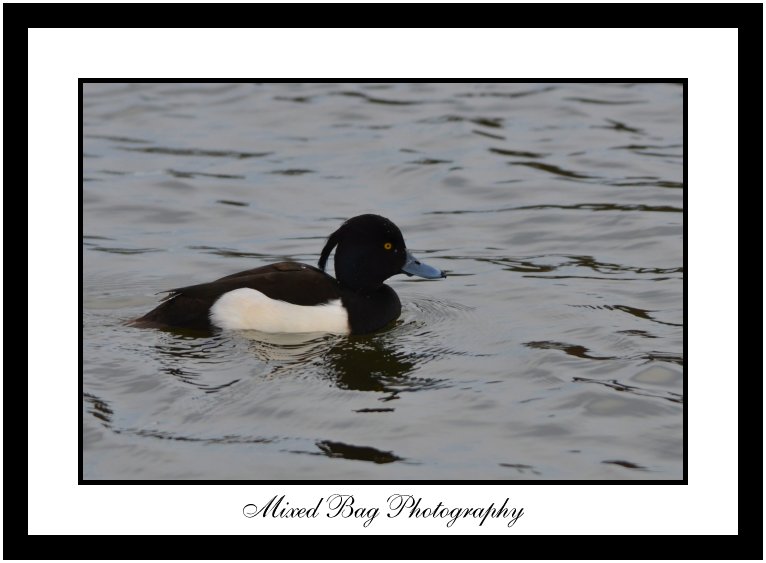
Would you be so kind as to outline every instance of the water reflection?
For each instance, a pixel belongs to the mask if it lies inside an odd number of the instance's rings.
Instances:
[[[551,349],[560,350],[571,356],[592,360],[613,360],[617,358],[614,356],[595,356],[591,354],[589,349],[585,346],[552,341],[533,341],[529,342],[525,342],[524,345],[536,349]]]
[[[195,157],[200,156],[222,158],[233,158],[237,159],[258,158],[270,155],[272,152],[246,152],[227,150],[214,150],[191,148],[182,148],[160,147],[156,146],[154,147],[143,147],[139,148],[129,147],[124,147],[123,150],[128,151],[177,156],[186,156]]]
[[[569,305],[575,307],[595,309],[612,310],[620,311],[641,319],[664,325],[681,327],[679,326],[684,326],[680,323],[675,323],[667,321],[662,321],[655,318],[649,313],[657,312],[626,305],[576,305]],[[642,272],[651,270],[644,268]],[[658,269],[650,269],[653,271],[658,271]]]
[[[326,348],[341,337],[335,335],[315,333],[307,333],[291,334],[287,333],[273,334],[250,330],[237,332],[236,336],[247,339],[248,351],[264,363],[281,363],[287,366],[293,366],[307,364],[319,357]]]
[[[208,444],[266,444],[274,442],[276,439],[257,436],[247,436],[231,435],[211,437],[190,436],[182,434],[156,430],[127,428],[129,429],[115,430],[116,433],[121,433],[132,434],[138,436],[154,438],[164,440],[168,440],[184,442],[196,442]]]
[[[339,388],[359,391],[394,392],[393,386],[412,385],[418,383],[405,381],[405,377],[417,368],[417,359],[415,355],[402,352],[392,346],[383,338],[369,337],[342,341],[328,350],[323,357],[325,364],[321,367],[325,378],[332,380]]]
[[[194,171],[186,171],[167,169],[166,172],[171,176],[178,178],[187,179],[199,177],[221,179],[245,179],[245,176],[241,175],[229,174],[213,173]]]
[[[92,246],[91,250],[110,253],[115,254],[122,254],[127,255],[148,253],[151,252],[162,252],[164,249],[154,248],[126,248],[110,247],[94,246],[90,245]]]
[[[601,462],[604,464],[612,464],[631,469],[642,470],[647,470],[647,468],[632,462],[621,460],[605,460]]]
[[[254,331],[245,331],[240,334],[250,339],[249,348],[261,361],[282,363],[272,369],[271,374],[305,368],[314,371],[340,389],[358,391],[368,391],[392,394],[381,400],[391,400],[399,391],[420,389],[434,386],[440,382],[435,379],[410,376],[419,366],[430,358],[425,352],[416,353],[402,351],[402,342],[396,339],[402,336],[394,329],[387,333],[366,336],[348,337],[329,335],[291,334],[267,334]]]
[[[291,376],[306,372],[317,374],[341,390],[368,391],[388,394],[380,400],[394,400],[400,392],[431,388],[440,384],[442,380],[412,376],[419,366],[439,355],[440,350],[403,351],[402,341],[413,328],[404,322],[386,332],[368,336],[348,337],[325,334],[269,334],[256,331],[217,332],[165,330],[163,340],[154,346],[163,372],[186,384],[190,384],[209,394],[237,383],[241,378],[233,378],[213,383],[204,380],[211,375],[210,364],[225,364],[231,361],[232,349],[240,347],[244,339],[249,356],[258,360],[261,364],[254,372],[260,377]],[[376,412],[393,409],[375,409]]]
[[[149,141],[140,139],[122,136],[108,135],[91,134],[87,134],[82,136],[85,138],[94,139],[100,139],[117,142],[124,143],[149,144]]]
[[[222,377],[224,381],[210,382],[206,380],[215,370],[211,370],[210,364],[225,363],[231,351],[231,342],[220,334],[209,338],[205,331],[173,330],[165,330],[161,342],[154,345],[156,357],[160,364],[160,372],[171,376],[182,383],[191,385],[206,393],[214,393],[231,386],[240,381],[239,377],[229,378],[224,374],[216,373],[216,377]]]
[[[596,176],[588,175],[564,169],[564,168],[548,164],[530,161],[531,162],[516,162],[508,163],[517,166],[524,166],[541,170],[552,174],[569,178],[579,179],[596,178]]]
[[[683,366],[684,360],[682,354],[670,352],[654,351],[642,353],[635,355],[613,356],[601,356],[593,355],[590,349],[582,345],[553,341],[532,341],[522,343],[529,348],[545,350],[549,349],[562,351],[568,355],[582,359],[603,361],[604,360],[617,360],[621,359],[626,360],[637,359],[644,360],[645,363],[657,361],[673,363]]]
[[[347,444],[340,442],[335,442],[327,440],[323,440],[316,443],[321,452],[329,457],[353,460],[368,461],[379,464],[389,463],[405,459],[395,455],[389,451],[383,451],[367,446],[356,446]]]
[[[519,473],[524,474],[527,472],[529,472],[535,475],[541,475],[541,473],[534,468],[536,467],[529,465],[525,464],[511,463],[498,463],[502,467],[506,467],[516,469]]]
[[[83,396],[86,402],[86,410],[101,422],[103,426],[109,428],[112,424],[113,411],[107,402],[93,394],[84,391]]]
[[[527,158],[543,158],[548,155],[544,153],[537,153],[528,151],[512,150],[497,148],[494,147],[489,149],[489,152],[507,156]]]
[[[578,377],[574,377],[571,381],[576,382],[593,383],[605,386],[614,390],[622,392],[627,392],[636,395],[659,398],[676,403],[683,403],[684,399],[682,394],[668,391],[662,392],[652,391],[635,386],[625,384],[613,379],[605,381],[590,378]]]
[[[610,100],[590,98],[580,97],[566,97],[565,100],[574,101],[582,103],[590,104],[605,105],[629,105],[647,103],[641,100]],[[612,121],[611,119],[606,121]]]
[[[605,120],[611,125],[598,128],[611,129],[616,131],[632,133],[642,135],[646,133],[639,128],[631,127],[621,122],[609,119]]]
[[[339,92],[334,92],[335,95],[360,98],[364,99],[366,102],[374,104],[391,105],[417,105],[423,103],[422,101],[410,100],[404,100],[386,99],[378,97],[374,97],[364,93],[353,91],[343,91]]]

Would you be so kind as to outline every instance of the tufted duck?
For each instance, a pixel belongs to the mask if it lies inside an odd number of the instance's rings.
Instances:
[[[431,279],[447,277],[444,272],[416,260],[406,248],[401,232],[391,221],[378,215],[366,214],[349,219],[329,237],[321,253],[317,268],[296,262],[281,262],[230,275],[212,282],[170,290],[160,305],[131,324],[138,327],[207,329],[218,327],[226,329],[250,329],[274,333],[326,332],[344,334],[362,334],[376,331],[399,317],[401,310],[399,298],[392,288],[382,282],[399,273]],[[336,245],[335,262],[336,279],[324,272],[328,256]]]

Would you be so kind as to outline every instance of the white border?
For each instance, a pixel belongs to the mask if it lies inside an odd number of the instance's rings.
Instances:
[[[29,534],[262,534],[338,533],[687,534],[734,534],[737,530],[737,30],[632,29],[331,30],[29,29],[29,99],[29,454]],[[235,77],[253,75],[261,77],[451,77],[689,77],[689,270],[694,278],[689,288],[690,424],[689,448],[690,486],[430,486],[426,485],[324,486],[77,486],[77,333],[70,329],[78,318],[77,223],[77,107],[78,77]],[[358,504],[381,504],[390,493],[407,492],[455,506],[478,506],[510,496],[512,505],[525,507],[525,514],[510,531],[503,526],[462,526],[449,529],[440,522],[380,520],[367,529],[355,520],[260,520],[243,518],[241,507],[277,493],[287,493],[296,505],[338,492],[355,493]],[[56,272],[56,296],[46,284]]]

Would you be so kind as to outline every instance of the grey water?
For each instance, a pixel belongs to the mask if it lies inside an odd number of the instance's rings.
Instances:
[[[662,83],[422,84],[85,84],[83,88],[83,479],[398,480],[663,480],[683,478],[683,85]],[[347,218],[366,212],[387,216],[401,228],[409,249],[450,276],[438,282],[398,276],[389,280],[404,305],[396,324],[369,336],[283,335],[222,331],[206,336],[129,327],[125,322],[154,308],[162,290],[209,281],[243,270],[286,259],[316,264],[326,237]]]

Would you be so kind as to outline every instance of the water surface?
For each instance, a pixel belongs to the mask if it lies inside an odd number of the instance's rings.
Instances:
[[[683,155],[682,86],[674,84],[88,84],[84,85],[83,279],[84,479],[367,479],[682,479],[683,465]],[[373,335],[352,337],[221,332],[208,336],[125,327],[124,322],[155,307],[158,291],[206,281],[275,261],[294,260],[315,264],[327,236],[348,217],[369,212],[387,216],[401,227],[408,246],[427,262],[450,273],[446,280],[430,281],[400,276],[388,281],[402,299],[403,313],[395,325]]]

